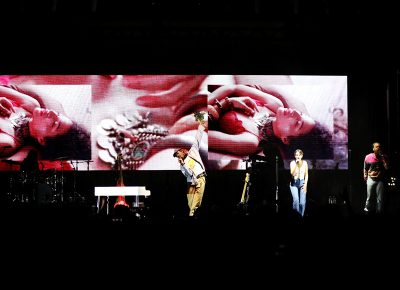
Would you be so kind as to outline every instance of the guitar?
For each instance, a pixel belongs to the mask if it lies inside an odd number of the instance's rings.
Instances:
[[[246,173],[245,181],[244,186],[242,193],[241,199],[238,205],[238,207],[242,210],[247,214],[248,212],[248,206],[249,194],[250,184],[251,186],[250,179],[250,173]]]

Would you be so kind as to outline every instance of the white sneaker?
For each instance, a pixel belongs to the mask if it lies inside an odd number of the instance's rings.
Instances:
[[[370,211],[368,209],[368,208],[365,207],[364,210],[366,212]]]

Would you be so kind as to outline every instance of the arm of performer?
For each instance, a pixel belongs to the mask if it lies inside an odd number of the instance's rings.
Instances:
[[[291,173],[292,177],[295,177],[297,172],[296,171],[298,170],[296,170],[298,166],[297,167],[297,162],[294,160],[292,160],[290,164],[290,175]]]
[[[186,177],[191,177],[193,174],[193,172],[188,168],[184,162],[185,161],[181,158],[178,158],[179,164],[180,162],[180,167],[181,171],[184,175]]]
[[[383,163],[384,168],[386,169],[384,170],[388,170],[389,168],[389,160],[386,154],[381,153],[381,159]]]
[[[304,176],[305,178],[303,188],[304,192],[307,193],[308,177],[308,163],[306,161],[302,161],[305,162],[305,176]]]
[[[370,167],[370,163],[367,162],[367,156],[364,161],[363,172],[364,181],[367,181],[368,177],[368,172]]]

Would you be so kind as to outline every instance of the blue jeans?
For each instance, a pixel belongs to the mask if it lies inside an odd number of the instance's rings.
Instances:
[[[376,212],[378,213],[382,213],[383,211],[383,201],[384,189],[384,185],[382,180],[374,180],[370,177],[368,177],[367,182],[367,197],[365,207],[367,210],[371,210],[371,198],[374,197],[376,198]]]
[[[295,210],[303,216],[304,216],[305,209],[306,203],[306,192],[303,190],[304,180],[300,179],[297,179],[290,182],[290,189],[293,199],[293,209]]]

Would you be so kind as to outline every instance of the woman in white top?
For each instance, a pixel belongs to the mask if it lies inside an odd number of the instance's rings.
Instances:
[[[293,199],[293,209],[297,211],[302,216],[304,216],[305,209],[306,203],[306,198],[308,178],[308,165],[306,161],[302,160],[303,156],[303,151],[299,149],[296,149],[294,154],[295,160],[290,161],[290,171],[292,178],[290,184],[290,188]]]

